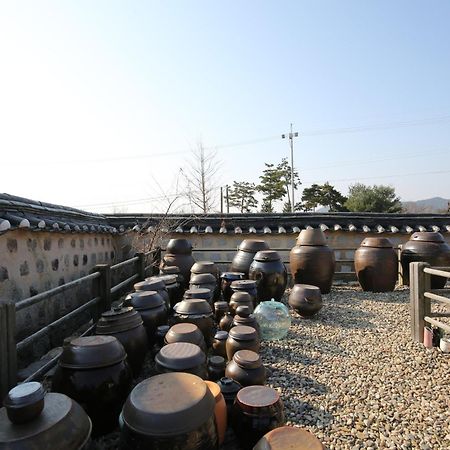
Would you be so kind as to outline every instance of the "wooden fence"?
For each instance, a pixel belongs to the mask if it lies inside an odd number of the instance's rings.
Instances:
[[[132,286],[135,282],[143,280],[148,276],[152,275],[159,262],[161,253],[160,248],[146,253],[137,253],[134,257],[114,265],[100,264],[94,267],[92,273],[80,278],[36,295],[16,302],[9,300],[0,300],[0,403],[10,389],[17,384],[17,355],[25,348],[51,332],[74,319],[81,314],[88,312],[92,324],[82,335],[91,334],[95,327],[96,322],[103,312],[111,308],[111,302]],[[16,343],[16,316],[17,312],[38,304],[52,297],[84,285],[89,282],[93,282],[92,298],[56,320]],[[39,379],[56,364],[59,357],[58,355],[47,362],[24,381],[31,381]],[[132,275],[112,286],[112,280],[117,278],[115,273],[124,268],[132,269]]]
[[[444,330],[450,334],[450,325],[436,319],[446,317],[450,317],[450,312],[442,313],[436,312],[432,312],[431,301],[436,301],[450,307],[450,299],[441,294],[450,294],[450,289],[430,289],[431,275],[446,278],[450,278],[450,268],[432,268],[428,263],[422,262],[412,262],[410,265],[410,298],[411,320],[411,331],[413,340],[417,342],[423,343],[424,337],[424,329],[427,323]]]

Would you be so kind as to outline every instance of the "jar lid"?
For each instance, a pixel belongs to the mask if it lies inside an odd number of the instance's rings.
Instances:
[[[265,251],[260,251],[254,256],[254,260],[263,262],[268,261],[276,261],[280,260],[280,256],[278,252],[273,250],[263,250]]]
[[[249,292],[242,290],[244,291],[235,291],[230,298],[230,302],[246,303],[254,305],[253,304],[253,299],[252,295],[248,293]]]
[[[161,336],[161,335],[165,336],[169,330],[170,328],[170,326],[168,325],[161,325],[157,327],[156,333]]]
[[[259,386],[251,386],[245,387],[240,390],[237,395],[237,401],[242,405],[244,410],[249,410],[269,407],[273,405],[279,401],[280,397],[277,391],[270,387],[257,385]]]
[[[192,343],[198,345],[204,344],[204,340],[203,335],[199,328],[195,324],[189,323],[179,323],[174,325],[170,328],[165,336],[166,343],[168,344],[178,342],[185,342]]]
[[[241,367],[247,369],[253,369],[261,367],[262,365],[261,359],[258,353],[250,350],[238,350],[233,356],[233,360]]]
[[[197,274],[204,273],[213,273],[217,272],[217,268],[214,262],[210,261],[196,261],[191,268],[191,273]]]
[[[158,278],[162,280],[166,286],[174,284],[176,284],[177,280],[177,276],[172,274],[162,274],[164,275],[159,275]]]
[[[257,339],[257,334],[256,330],[252,327],[244,325],[240,325],[233,327],[229,332],[229,337],[230,337],[237,340],[252,340]]]
[[[184,298],[187,299],[195,299],[193,298],[200,299],[210,299],[211,297],[211,290],[206,288],[191,288],[187,290],[186,290],[184,294]]]
[[[142,310],[151,309],[157,308],[165,304],[163,297],[156,291],[148,290],[150,291],[140,291],[133,293],[129,294],[126,298],[126,302],[131,304],[138,311]]]
[[[181,272],[178,266],[165,266],[160,269],[163,274],[174,274],[176,275],[181,273]]]
[[[229,310],[228,303],[224,301],[218,301],[214,303],[214,308],[216,311],[225,312]]]
[[[41,383],[37,382],[27,382],[18,385],[10,390],[7,395],[3,402],[4,406],[8,408],[18,408],[31,405],[36,403],[42,400],[45,396],[45,392],[43,387]]]
[[[393,248],[393,246],[391,242],[388,238],[372,237],[368,237],[363,240],[361,244],[362,247],[383,248]]]
[[[224,358],[222,356],[214,355],[209,358],[209,364],[213,367],[221,369],[226,367],[226,362]]]
[[[234,290],[249,290],[255,288],[256,288],[256,281],[254,280],[236,280],[231,283],[231,288]]]
[[[103,313],[102,314],[96,325],[95,332],[97,334],[103,334],[103,335],[123,332],[141,326],[143,323],[141,316],[133,307],[115,307],[110,310]]]
[[[154,376],[143,381],[134,388],[125,403],[122,412],[122,419],[126,426],[140,434],[156,436],[177,435],[195,430],[214,416],[215,401],[214,397],[203,380],[197,376],[187,373],[167,373]]]
[[[212,311],[211,307],[207,301],[203,299],[194,298],[192,299],[186,299],[176,304],[173,308],[175,312],[179,314],[196,315],[206,314],[207,315],[211,315]]]
[[[239,250],[246,252],[255,253],[259,252],[257,251],[265,250],[269,249],[269,245],[263,240],[247,239],[243,240],[239,246]]]
[[[186,239],[180,238],[176,238],[174,239],[170,239],[166,247],[166,251],[167,253],[176,254],[190,254],[192,250],[192,246],[191,242]]]
[[[215,276],[211,273],[193,273],[190,278],[190,284],[215,284],[217,281]]]
[[[305,229],[301,231],[296,241],[297,245],[320,246],[327,246],[326,239],[324,232],[319,228],[314,229]]]
[[[238,306],[236,309],[236,315],[239,317],[243,318],[247,318],[251,315],[251,311],[249,307],[246,305],[241,305],[243,306]]]
[[[245,273],[239,272],[223,272],[220,277],[221,278],[227,280],[239,280],[244,278],[245,277]]]
[[[290,426],[282,426],[267,433],[258,441],[253,450],[284,450],[288,449],[305,450],[323,450],[324,447],[317,437],[307,430]]]
[[[127,355],[123,346],[115,337],[107,335],[95,335],[75,338],[63,346],[63,349],[58,363],[61,367],[73,369],[91,369],[105,367],[120,363],[125,359]]]
[[[413,241],[417,241],[432,242],[441,243],[445,242],[445,241],[441,233],[437,232],[417,232],[412,234],[410,240]]]
[[[217,331],[214,336],[214,339],[221,340],[226,340],[228,337],[228,333],[227,331],[219,330],[221,331]]]
[[[223,394],[236,394],[241,388],[242,390],[242,385],[238,382],[231,378],[226,377],[222,377],[217,383],[220,387]]]
[[[181,371],[199,366],[206,362],[206,357],[205,355],[199,346],[191,343],[183,342],[177,342],[168,344],[161,348],[161,349],[155,357],[155,362],[166,368],[177,371]]]
[[[161,277],[157,276],[153,276],[145,279],[145,281],[149,287],[149,288],[145,290],[152,290],[157,291],[166,289],[165,288],[165,283],[163,279]]]

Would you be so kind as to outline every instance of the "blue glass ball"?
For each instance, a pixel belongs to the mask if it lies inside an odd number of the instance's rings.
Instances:
[[[253,313],[259,325],[261,337],[264,340],[278,340],[287,336],[291,323],[291,319],[289,310],[283,303],[273,300],[269,301],[260,302]]]

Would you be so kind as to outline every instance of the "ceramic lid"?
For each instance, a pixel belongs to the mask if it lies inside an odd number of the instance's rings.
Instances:
[[[262,250],[266,250],[269,249],[269,245],[263,240],[247,239],[243,240],[239,246],[239,250],[246,252],[253,253],[255,253]]]
[[[221,369],[224,369],[226,365],[226,361],[225,360],[222,356],[214,355],[209,358],[209,365],[211,365],[213,367]]]
[[[143,381],[134,388],[124,405],[122,412],[122,419],[129,428],[140,434],[156,436],[177,435],[195,430],[214,416],[215,401],[214,397],[203,380],[195,375],[184,373],[168,373],[154,376]]]
[[[45,392],[43,387],[41,383],[37,382],[27,382],[18,385],[10,390],[3,402],[4,406],[8,408],[19,408],[37,403],[41,401],[45,396]]]
[[[187,342],[199,345],[204,344],[204,340],[203,335],[199,328],[195,324],[189,323],[180,323],[174,325],[170,328],[165,336],[166,343]]]
[[[167,245],[166,250],[167,253],[176,254],[190,254],[192,250],[192,244],[186,239],[178,238],[180,239],[170,239]]]
[[[214,262],[210,261],[196,261],[191,268],[191,273],[199,274],[202,273],[213,273],[217,272],[217,268]]]
[[[198,345],[185,342],[177,342],[168,344],[161,348],[161,349],[155,357],[155,362],[164,367],[176,371],[181,371],[199,366],[206,362],[206,357],[204,353]]]
[[[305,229],[301,231],[297,239],[297,245],[323,246],[327,246],[325,234],[323,232],[319,227],[315,229]]]
[[[245,305],[241,306],[238,306],[236,309],[236,315],[242,318],[247,318],[251,315],[251,311],[249,307]]]
[[[236,280],[231,283],[231,288],[234,290],[249,290],[255,288],[256,288],[256,281],[254,280]]]
[[[244,325],[240,325],[233,327],[229,332],[229,337],[230,337],[237,340],[253,340],[257,339],[257,334],[256,330],[252,327]]]
[[[391,242],[388,238],[372,237],[368,237],[363,240],[360,247],[384,248],[393,248],[393,246]]]
[[[260,251],[254,256],[254,260],[263,262],[268,261],[276,261],[280,260],[280,256],[278,252],[273,250],[263,250],[265,251]]]
[[[244,303],[248,303],[253,305],[253,298],[251,294],[250,294],[246,291],[235,291],[230,298],[230,302]]]
[[[214,336],[214,339],[221,340],[226,340],[228,337],[228,333],[227,331],[219,330],[221,331],[217,331]]]
[[[165,266],[160,269],[163,274],[174,274],[176,275],[181,273],[181,272],[178,266]]]
[[[75,338],[63,346],[63,349],[58,363],[61,367],[75,369],[89,369],[105,367],[113,365],[122,362],[127,357],[124,347],[115,337],[107,335],[95,335]]]
[[[272,430],[263,436],[253,448],[253,450],[285,450],[289,449],[296,450],[323,450],[324,448],[323,444],[319,440],[319,439],[306,429],[296,428],[289,426],[283,426]]]
[[[206,288],[192,288],[185,291],[184,296],[185,299],[195,299],[193,298],[202,299],[210,299],[211,297],[211,290]]]
[[[110,310],[103,313],[96,325],[95,332],[97,334],[111,334],[123,332],[137,327],[142,325],[143,323],[141,316],[133,307],[115,307]]]
[[[194,315],[198,315],[202,314],[211,315],[212,311],[211,307],[207,301],[203,299],[193,298],[195,299],[186,299],[176,304],[173,308],[176,313],[181,314]]]
[[[228,311],[228,303],[225,301],[218,301],[214,303],[214,309],[217,311]]]
[[[165,288],[165,283],[163,279],[161,277],[157,276],[153,276],[145,279],[145,283],[150,287],[144,290],[153,290],[157,291],[166,289]]]
[[[412,234],[410,240],[413,241],[419,241],[430,242],[441,243],[445,242],[445,241],[441,233],[437,232],[417,232]]]
[[[237,401],[240,403],[244,410],[250,410],[269,407],[273,405],[279,401],[280,397],[277,391],[270,387],[257,385],[259,386],[251,386],[245,387],[240,390],[237,395]]]
[[[158,278],[163,281],[166,286],[174,284],[176,284],[177,280],[177,276],[172,274],[161,274],[163,275],[159,275]]]
[[[226,280],[237,280],[242,279],[245,277],[245,273],[239,272],[223,272],[220,277]]]
[[[48,448],[56,448],[52,443],[58,442],[58,448],[82,449],[89,439],[92,427],[90,419],[78,403],[63,394],[55,393],[46,393],[44,400],[44,407],[40,415],[26,424],[16,425],[8,420],[6,408],[0,408],[0,447],[11,450],[40,450]]]
[[[291,293],[294,293],[293,292],[297,295],[318,294],[321,296],[321,292],[319,287],[313,285],[305,284],[294,284],[293,288],[291,289]]]
[[[233,360],[241,367],[247,369],[253,369],[261,367],[262,363],[259,354],[253,351],[249,350],[238,350],[233,356]]]
[[[233,379],[226,377],[222,377],[217,383],[221,389],[221,391],[224,395],[231,394],[236,394],[241,388],[242,390],[242,385],[238,382]]]
[[[216,278],[213,274],[209,273],[193,273],[190,278],[190,284],[214,284],[217,282]]]
[[[126,302],[131,304],[137,311],[141,310],[152,309],[157,308],[166,304],[163,298],[157,291],[153,291],[140,291],[133,293],[129,294],[126,298]]]

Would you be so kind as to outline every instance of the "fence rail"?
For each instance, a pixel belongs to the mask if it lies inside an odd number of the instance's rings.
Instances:
[[[411,322],[411,334],[414,341],[423,343],[424,339],[425,323],[435,326],[450,333],[450,325],[439,320],[436,318],[445,318],[450,317],[450,312],[432,312],[431,307],[431,300],[436,301],[450,307],[450,298],[440,294],[450,294],[450,289],[431,289],[431,275],[450,279],[450,268],[432,267],[427,263],[423,262],[412,262],[410,265],[410,300]]]
[[[17,354],[22,352],[25,348],[62,325],[89,310],[89,320],[94,323],[81,335],[88,335],[95,329],[95,323],[103,312],[110,309],[112,298],[137,280],[142,280],[147,276],[149,269],[153,269],[158,266],[161,253],[160,248],[146,253],[137,253],[134,257],[111,266],[104,264],[100,264],[94,267],[92,273],[88,275],[28,298],[19,301],[15,303],[11,300],[0,300],[0,403],[11,387],[17,384]],[[56,295],[79,287],[88,282],[93,282],[92,295],[91,299],[16,343],[16,316],[17,312],[38,304]],[[55,356],[28,377],[25,381],[30,381],[39,379],[52,368],[56,365],[59,356]],[[112,272],[128,266],[132,268],[134,274],[112,286]]]

